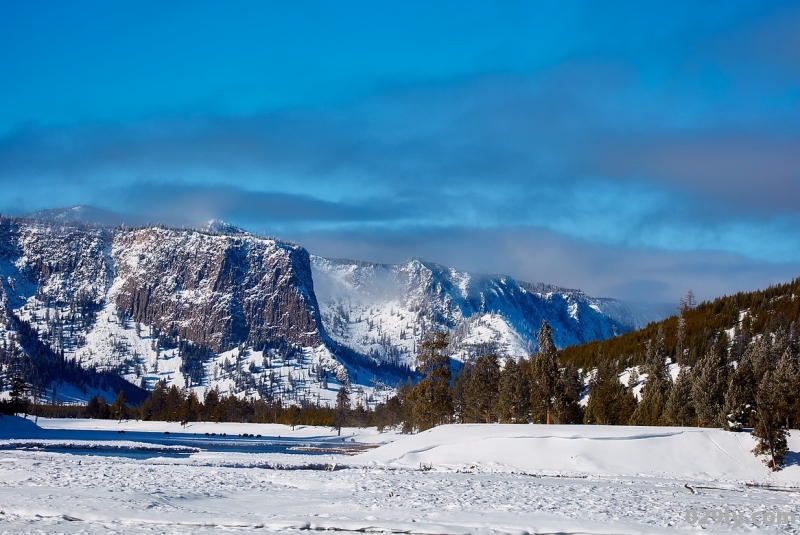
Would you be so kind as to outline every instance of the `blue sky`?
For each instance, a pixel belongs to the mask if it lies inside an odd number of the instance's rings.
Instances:
[[[676,301],[690,287],[702,298],[760,287],[800,276],[800,25],[800,6],[795,2],[495,2],[224,2],[0,2],[0,212],[15,214],[81,203],[126,214],[133,220],[191,226],[216,216],[255,232],[297,241],[314,253],[392,263],[419,256],[460,268],[509,274],[522,280],[543,281],[625,299]]]

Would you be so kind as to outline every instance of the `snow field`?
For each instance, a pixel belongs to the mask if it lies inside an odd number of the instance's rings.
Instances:
[[[701,529],[685,520],[687,509],[729,508],[739,511],[800,511],[800,466],[794,453],[786,470],[774,474],[748,452],[753,442],[747,434],[708,429],[586,426],[499,425],[450,425],[414,435],[380,434],[374,429],[342,429],[345,440],[385,445],[355,456],[270,454],[218,454],[203,452],[179,459],[162,457],[147,460],[34,451],[0,450],[0,533],[175,533],[264,532],[299,533],[314,530],[332,530],[345,533],[550,533],[639,534]],[[126,429],[144,431],[254,433],[341,441],[331,429],[275,425],[202,423],[185,430],[177,423],[39,419],[39,430],[29,422],[0,420],[0,436],[55,433],[60,429],[86,429],[89,441],[93,430]],[[739,531],[766,533],[800,533],[800,526],[746,526]],[[314,464],[337,463],[334,471],[310,469]],[[792,452],[800,451],[800,439],[790,438]],[[709,531],[729,531],[731,527],[710,525]],[[292,469],[266,469],[273,465]]]

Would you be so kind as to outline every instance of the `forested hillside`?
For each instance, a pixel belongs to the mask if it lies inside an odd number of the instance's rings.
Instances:
[[[695,305],[685,297],[676,311],[676,315],[659,322],[652,322],[645,328],[602,341],[598,341],[566,347],[561,354],[562,361],[587,369],[596,368],[601,361],[612,359],[631,366],[645,363],[647,342],[656,340],[659,329],[663,329],[665,349],[672,361],[691,366],[724,336],[731,343],[741,344],[755,336],[774,331],[782,326],[794,338],[795,325],[800,318],[800,278],[789,283],[770,287],[765,290],[742,292]]]

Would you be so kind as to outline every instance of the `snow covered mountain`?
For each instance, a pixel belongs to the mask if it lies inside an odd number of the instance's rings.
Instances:
[[[529,354],[536,348],[536,334],[544,318],[551,324],[558,347],[612,336],[634,328],[629,310],[618,301],[590,298],[580,291],[515,281],[508,277],[470,274],[416,259],[397,266],[313,257],[299,245],[257,236],[221,221],[211,221],[201,229],[136,228],[92,226],[59,217],[55,220],[0,218],[0,321],[0,341],[12,342],[26,329],[53,353],[87,368],[116,373],[134,384],[151,389],[158,380],[195,390],[202,396],[208,388],[219,388],[222,393],[280,398],[287,403],[333,401],[340,385],[352,384],[356,393],[353,398],[366,404],[386,398],[398,380],[406,377],[425,334],[435,328],[451,329],[452,357],[462,361],[489,350],[512,358]]]
[[[453,357],[462,360],[487,352],[513,357],[526,356],[536,349],[536,333],[546,319],[554,329],[554,342],[560,347],[609,337],[634,329],[634,319],[626,307],[616,300],[591,298],[581,292],[547,285],[519,282],[509,277],[471,274],[429,262],[414,260],[398,265],[375,264],[348,260],[333,260],[311,255],[315,291],[322,315],[322,322],[328,335],[335,340],[373,358],[412,364],[419,344],[427,331],[436,328],[450,328]]]
[[[323,332],[312,283],[309,255],[301,246],[250,235],[231,235],[154,227],[134,229],[106,229],[33,220],[1,218],[0,223],[0,302],[7,313],[30,325],[53,351],[86,366],[118,372],[130,382],[150,388],[160,379],[176,385],[198,389],[201,396],[207,388],[219,387],[221,391],[280,398],[297,402],[333,399],[338,386],[351,380],[356,371],[334,355]],[[11,340],[17,335],[9,324],[0,327],[0,338]]]

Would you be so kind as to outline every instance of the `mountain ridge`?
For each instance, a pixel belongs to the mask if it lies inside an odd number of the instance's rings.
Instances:
[[[352,385],[365,405],[392,390],[393,383],[408,376],[419,344],[430,329],[449,329],[452,333],[451,357],[462,361],[489,350],[511,357],[528,356],[535,348],[535,334],[544,318],[553,323],[558,344],[607,337],[632,328],[620,314],[625,306],[613,300],[591,298],[580,292],[542,283],[524,283],[507,276],[474,274],[416,258],[397,265],[317,257],[298,244],[256,235],[220,221],[212,221],[198,229],[176,229],[163,226],[121,227],[87,226],[87,222],[2,217],[0,221],[0,270],[4,276],[2,303],[35,329],[44,343],[82,365],[115,371],[130,381],[150,389],[160,379],[182,387],[206,390],[210,388],[245,396],[278,397],[294,403],[332,401],[339,385]],[[333,314],[342,288],[351,292],[350,300],[369,308],[344,323]],[[348,269],[351,279],[340,277]],[[0,336],[13,336],[6,328]],[[408,323],[400,333],[400,321]]]

